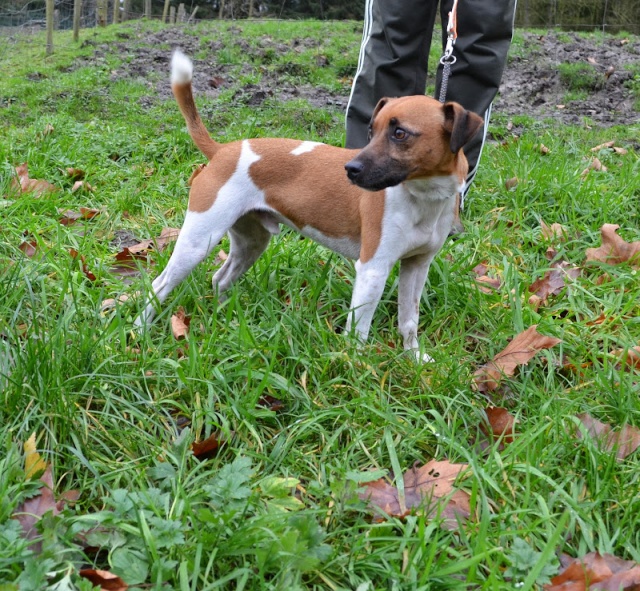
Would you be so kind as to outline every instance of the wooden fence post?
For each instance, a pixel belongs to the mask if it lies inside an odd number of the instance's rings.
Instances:
[[[186,12],[185,7],[183,3],[180,3],[178,7],[177,16],[177,22],[185,22],[186,18]]]
[[[52,55],[53,51],[53,40],[54,18],[54,13],[55,7],[54,0],[46,0],[46,40],[46,55],[48,56]]]
[[[129,16],[131,11],[131,0],[124,0],[123,6],[122,17],[122,22],[129,20]]]
[[[198,8],[197,4],[189,17],[187,21],[189,23],[193,22],[194,20],[195,15],[198,10],[199,6]]]
[[[151,0],[144,0],[144,15],[145,17],[150,19],[152,15],[152,7]]]
[[[107,25],[108,15],[108,0],[97,0],[97,10],[96,14],[97,18],[97,26],[101,27],[105,27]]]
[[[165,0],[164,5],[162,17],[162,22],[165,23],[167,22],[169,8],[170,0]]]
[[[112,24],[117,24],[119,21],[119,16],[120,0],[113,0],[113,11]]]
[[[170,24],[175,24],[176,22],[176,10],[174,5],[170,6],[169,16],[169,20]]]
[[[82,0],[74,0],[73,25],[73,41],[78,43],[79,37],[80,21],[82,9]]]

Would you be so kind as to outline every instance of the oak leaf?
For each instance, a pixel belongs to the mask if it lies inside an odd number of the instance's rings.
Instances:
[[[498,388],[503,377],[509,377],[513,375],[517,366],[527,364],[540,350],[550,348],[561,342],[561,339],[543,335],[537,332],[537,325],[532,325],[529,329],[517,335],[505,349],[486,364],[480,367],[474,374],[474,382],[478,391],[483,392],[493,391]]]
[[[12,179],[11,188],[23,194],[26,193],[32,193],[34,197],[39,197],[46,193],[57,191],[59,189],[54,185],[45,180],[37,179],[33,179],[29,177],[27,163],[23,163],[15,168],[17,178]]]
[[[424,511],[431,519],[440,516],[443,520],[443,526],[449,529],[457,529],[458,520],[464,521],[470,517],[470,498],[467,493],[453,487],[454,482],[464,470],[468,469],[468,464],[455,464],[448,461],[431,461],[419,468],[415,466],[406,472],[403,477],[404,485],[404,498],[400,498],[399,490],[383,478],[368,483],[358,494],[361,500],[368,501],[370,507],[380,509],[387,514],[394,517],[403,517],[415,511]]]
[[[602,262],[614,265],[625,262],[629,262],[632,266],[640,266],[640,241],[629,243],[617,234],[620,225],[612,224],[604,224],[601,229],[601,246],[597,248],[591,248],[586,250],[586,261]]]
[[[182,307],[180,307],[176,314],[172,315],[171,320],[171,326],[173,335],[176,340],[186,339],[189,331],[190,319]]]
[[[616,455],[616,459],[621,460],[625,458],[636,450],[640,445],[640,429],[625,424],[619,431],[615,431],[611,425],[602,422],[592,417],[587,413],[581,413],[576,416],[585,428],[588,435],[595,439],[603,450],[609,452],[615,451]],[[578,430],[577,435],[581,438],[582,432]]]
[[[128,589],[128,585],[119,577],[113,574],[108,571],[92,569],[83,569],[78,572],[80,576],[87,579],[95,586],[99,587],[103,591],[125,591]]]
[[[544,586],[544,591],[638,591],[640,587],[640,566],[631,561],[626,561],[610,554],[601,554],[597,552],[592,552],[582,557],[570,560],[562,572],[552,579],[550,583]]]
[[[515,417],[504,408],[489,406],[485,411],[487,418],[487,422],[490,430],[490,434],[484,429],[487,435],[491,434],[495,438],[503,437],[503,441],[509,443],[513,441],[514,428],[516,420]]]

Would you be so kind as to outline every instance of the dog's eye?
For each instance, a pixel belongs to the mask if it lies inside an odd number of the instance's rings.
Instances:
[[[404,140],[408,137],[408,133],[406,131],[401,128],[396,128],[393,133],[393,138],[400,141]]]

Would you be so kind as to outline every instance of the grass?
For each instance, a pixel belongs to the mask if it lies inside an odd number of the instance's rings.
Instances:
[[[351,293],[352,264],[285,231],[232,291],[229,301],[220,305],[209,288],[214,259],[200,266],[172,295],[149,332],[136,341],[130,337],[136,299],[101,313],[102,300],[143,289],[167,262],[170,252],[154,252],[148,274],[129,284],[111,271],[117,233],[126,231],[142,239],[158,235],[164,226],[180,227],[186,203],[185,181],[202,158],[190,141],[175,103],[155,96],[162,79],[115,77],[112,72],[129,67],[130,54],[114,51],[96,63],[86,62],[103,43],[145,47],[144,34],[163,31],[161,25],[136,23],[87,32],[80,47],[60,32],[55,56],[45,59],[40,36],[5,40],[0,87],[0,121],[5,131],[0,146],[0,262],[0,431],[6,454],[0,460],[0,584],[1,589],[91,589],[77,573],[81,565],[111,570],[131,584],[160,589],[489,589],[536,588],[558,569],[555,552],[579,556],[594,549],[640,562],[638,451],[620,463],[591,440],[575,437],[576,413],[587,412],[617,428],[626,423],[640,427],[637,372],[621,368],[610,351],[640,344],[638,270],[630,265],[584,266],[586,249],[600,245],[599,227],[616,222],[627,242],[640,240],[638,127],[560,127],[522,117],[520,138],[512,138],[499,114],[491,131],[500,141],[489,144],[465,214],[466,234],[447,245],[434,263],[421,305],[421,341],[436,362],[421,367],[402,353],[396,326],[397,275],[393,274],[375,318],[370,341],[361,351],[342,334]],[[235,89],[266,74],[331,91],[345,86],[355,66],[360,38],[359,23],[202,23],[190,30],[201,57],[227,63],[232,84],[216,102],[196,97],[212,134],[232,139],[255,135],[290,136],[342,144],[342,106],[315,107],[303,99],[283,104],[272,96],[258,108],[233,100]],[[470,492],[476,518],[454,533],[422,515],[376,521],[355,494],[360,471],[405,469],[433,458],[471,465],[464,487]],[[24,476],[22,444],[35,432],[40,453],[53,465],[56,491],[80,490],[76,506],[42,520],[43,552],[35,556],[10,516],[36,486]],[[501,395],[490,402],[472,388],[472,373],[529,325],[563,340],[507,380]],[[560,258],[584,268],[578,281],[537,309],[529,304],[528,286],[548,270],[547,247],[554,245]],[[518,419],[514,443],[480,450],[476,444],[487,405],[506,406]],[[57,184],[61,189],[49,197],[15,196],[9,191],[14,165],[28,161],[30,176]],[[216,456],[200,463],[190,452],[191,443],[217,433],[227,442]],[[478,290],[472,270],[481,261],[502,280],[502,287],[490,295]],[[625,156],[603,149],[596,155],[608,169],[580,176],[594,155],[589,148],[610,140],[630,150]],[[179,305],[192,317],[187,341],[174,340],[168,322]],[[100,208],[100,216],[68,226],[59,224],[59,209]],[[84,169],[95,192],[72,192],[66,167]],[[540,221],[565,225],[568,240],[552,243],[541,235]],[[284,402],[284,411],[274,412],[257,404],[266,394]],[[28,237],[36,242],[37,255],[28,258],[17,248]],[[97,279],[90,281],[69,249],[81,253]],[[515,176],[520,182],[508,191],[504,183]],[[263,64],[249,48],[266,51]]]

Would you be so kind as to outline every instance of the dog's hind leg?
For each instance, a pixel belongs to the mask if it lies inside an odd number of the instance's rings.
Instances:
[[[196,213],[188,212],[171,257],[165,269],[152,283],[152,294],[147,300],[143,311],[135,321],[134,326],[139,327],[151,322],[155,316],[156,306],[163,303],[175,287],[181,283],[201,261],[207,257],[226,232],[227,226],[220,224],[212,229],[209,217]]]
[[[220,300],[224,299],[223,293],[228,289],[249,269],[265,250],[273,233],[276,233],[273,228],[264,226],[259,213],[252,212],[238,219],[229,231],[230,243],[230,249],[228,257],[224,264],[214,275],[212,281],[213,288],[220,294]]]

